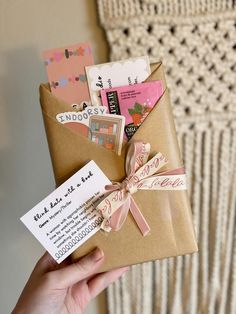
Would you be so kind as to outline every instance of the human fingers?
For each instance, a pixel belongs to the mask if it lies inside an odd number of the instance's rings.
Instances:
[[[56,270],[48,273],[47,275],[48,279],[50,285],[57,288],[67,288],[84,279],[96,273],[96,272],[103,262],[104,260],[104,254],[102,250],[97,248],[91,252],[87,255],[76,262],[72,264],[61,269]]]
[[[45,252],[41,258],[40,258],[36,264],[32,273],[33,277],[35,275],[41,275],[46,273],[54,269],[57,265],[57,263],[48,252]]]
[[[129,267],[124,267],[122,268],[121,268],[106,272],[99,274],[94,277],[87,283],[91,298],[95,298],[98,294],[106,288],[113,282],[129,270]]]

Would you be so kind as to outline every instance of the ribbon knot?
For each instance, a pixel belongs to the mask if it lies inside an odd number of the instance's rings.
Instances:
[[[121,185],[121,189],[124,189],[125,191],[126,192],[131,194],[131,195],[137,192],[137,190],[138,190],[136,185],[134,185],[130,182],[129,178],[126,178],[122,181]]]
[[[105,187],[109,194],[98,204],[97,209],[100,212],[104,219],[101,226],[102,229],[108,232],[113,229],[115,231],[121,228],[125,221],[129,211],[130,211],[138,226],[144,236],[148,234],[151,229],[134,200],[132,196],[135,193],[140,189],[149,190],[181,190],[186,189],[186,178],[183,167],[169,171],[160,173],[159,170],[167,164],[167,159],[160,153],[155,154],[148,162],[148,158],[150,153],[150,144],[145,144],[142,142],[132,142],[128,149],[126,159],[126,173],[127,177],[121,182],[113,182],[112,184]]]

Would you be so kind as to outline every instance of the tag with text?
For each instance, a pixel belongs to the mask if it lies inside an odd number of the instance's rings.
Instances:
[[[91,161],[80,170],[22,217],[20,219],[58,263],[62,262],[69,255],[98,231],[103,220],[102,216],[96,209],[96,205],[103,197],[105,190],[105,185],[112,184],[94,161]]]

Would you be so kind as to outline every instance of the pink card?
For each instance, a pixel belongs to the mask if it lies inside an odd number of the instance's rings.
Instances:
[[[43,57],[47,72],[49,82],[52,93],[57,97],[64,100],[66,102],[71,105],[75,104],[78,106],[84,102],[90,102],[90,98],[89,93],[85,71],[85,66],[91,65],[95,64],[94,63],[93,57],[90,45],[87,43],[83,43],[74,45],[58,48],[46,51],[43,52]]]
[[[141,83],[130,86],[125,86],[109,89],[101,90],[101,96],[102,104],[108,108],[109,113],[121,115],[125,116],[126,125],[125,126],[125,134],[128,140],[130,139],[155,105],[158,100],[161,96],[163,92],[163,87],[161,81],[151,81],[149,82]]]

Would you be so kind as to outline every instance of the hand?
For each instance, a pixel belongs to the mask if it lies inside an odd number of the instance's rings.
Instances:
[[[58,265],[48,253],[45,253],[38,262],[35,267],[12,313],[13,314],[78,314],[82,313],[89,302],[111,283],[129,269],[126,267],[98,274],[95,273],[102,264],[104,260],[104,255],[103,251],[97,248],[86,256],[74,263],[70,264],[65,261]]]

